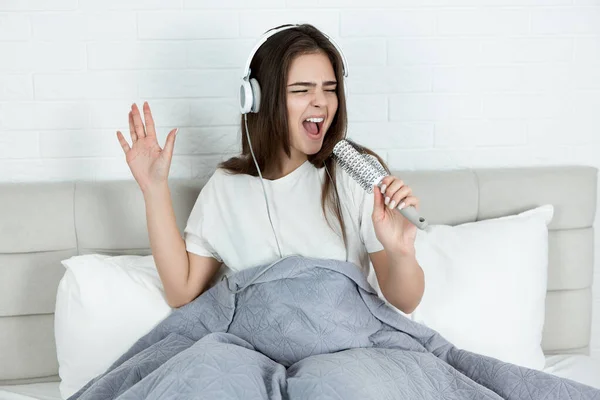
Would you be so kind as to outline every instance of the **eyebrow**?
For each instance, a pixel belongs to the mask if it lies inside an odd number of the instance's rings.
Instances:
[[[316,83],[312,82],[294,82],[296,83],[289,84],[288,87],[291,86],[296,86],[313,87],[317,86]],[[337,81],[327,81],[323,83],[323,86],[326,86],[337,85]]]

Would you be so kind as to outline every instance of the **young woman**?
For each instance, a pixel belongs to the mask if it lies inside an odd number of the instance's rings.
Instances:
[[[246,127],[242,118],[242,150],[240,155],[221,163],[201,191],[187,222],[183,239],[178,230],[167,182],[177,129],[170,131],[163,149],[159,146],[149,105],[143,104],[145,127],[137,106],[133,104],[129,116],[131,148],[119,131],[117,136],[126,156],[126,160],[144,195],[151,249],[170,305],[179,307],[193,300],[207,289],[222,265],[233,271],[271,263],[283,256],[295,254],[307,257],[346,260],[352,262],[367,275],[371,261],[382,293],[391,304],[405,313],[411,313],[420,302],[424,289],[424,273],[416,261],[414,244],[417,228],[394,209],[400,205],[418,207],[419,202],[408,186],[395,176],[386,176],[381,192],[376,186],[372,198],[344,171],[337,166],[331,155],[335,144],[345,137],[347,120],[342,57],[329,39],[312,25],[301,25],[275,33],[256,52],[251,63],[252,76],[260,82],[262,93],[259,113],[247,115],[247,127],[252,141],[248,142]],[[251,154],[250,143],[262,175],[262,181]],[[363,148],[365,152],[375,155],[385,167],[383,161],[370,150]],[[265,196],[271,209],[268,216]]]

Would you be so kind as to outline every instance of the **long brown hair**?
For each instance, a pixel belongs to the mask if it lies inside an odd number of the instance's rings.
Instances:
[[[329,226],[335,231],[329,220],[326,208],[335,214],[340,225],[343,242],[347,246],[347,238],[336,185],[336,164],[331,154],[336,143],[346,137],[347,117],[342,58],[336,48],[325,35],[312,25],[304,24],[293,28],[284,30],[272,36],[258,49],[251,62],[252,77],[260,83],[261,89],[260,109],[258,113],[247,114],[247,122],[251,138],[252,148],[261,171],[278,164],[282,148],[288,157],[291,157],[287,115],[287,99],[286,88],[290,66],[296,57],[304,54],[321,53],[325,54],[332,64],[337,83],[338,108],[331,125],[325,135],[321,149],[316,154],[308,155],[309,162],[319,169],[326,165],[329,172],[325,177],[322,188],[321,201],[323,213]],[[259,176],[251,154],[246,132],[243,114],[241,121],[241,130],[242,150],[240,156],[233,157],[219,164],[219,167],[233,174],[247,174],[253,176]],[[376,156],[389,173],[387,165],[379,156],[369,149],[357,145],[362,152]]]

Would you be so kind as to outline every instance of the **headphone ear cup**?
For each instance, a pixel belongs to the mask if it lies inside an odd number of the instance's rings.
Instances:
[[[261,102],[261,90],[260,86],[258,82],[255,78],[251,78],[249,83],[250,83],[252,90],[252,97],[253,103],[251,109],[252,112],[256,113],[259,111]]]
[[[252,111],[253,101],[253,92],[252,87],[250,83],[247,79],[243,79],[240,88],[240,110],[242,114],[246,114]]]

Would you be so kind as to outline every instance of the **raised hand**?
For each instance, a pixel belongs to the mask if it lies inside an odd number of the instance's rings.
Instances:
[[[132,143],[131,148],[120,131],[117,131],[117,136],[120,144],[126,156],[127,163],[135,179],[143,192],[149,191],[156,187],[163,185],[167,183],[169,171],[171,163],[177,129],[171,130],[167,136],[164,148],[161,149],[157,141],[155,126],[149,105],[145,101],[143,108],[145,123],[145,127],[143,122],[137,105],[134,103],[129,114],[129,127]]]

